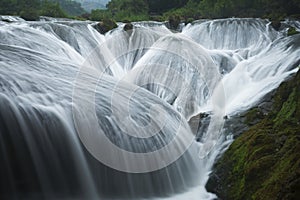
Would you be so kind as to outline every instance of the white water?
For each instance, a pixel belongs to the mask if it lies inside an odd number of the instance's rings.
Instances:
[[[12,17],[14,23],[0,22],[0,133],[1,173],[0,188],[4,198],[77,198],[96,199],[100,198],[133,199],[167,199],[213,199],[215,195],[206,192],[205,185],[215,158],[223,147],[230,142],[225,140],[222,132],[223,116],[230,116],[250,108],[265,95],[274,89],[291,74],[298,70],[300,50],[300,35],[286,37],[285,32],[277,32],[270,27],[268,21],[257,19],[226,19],[200,22],[184,27],[182,33],[172,33],[163,24],[146,22],[136,23],[133,31],[126,32],[122,30],[123,25],[104,36],[100,34],[87,22],[58,21],[54,22],[24,22]],[[92,157],[77,136],[73,119],[74,109],[85,133],[90,134],[96,132],[90,110],[88,97],[95,92],[95,112],[100,128],[111,141],[122,149],[137,153],[157,150],[169,143],[177,132],[183,136],[176,144],[179,148],[186,138],[194,137],[186,121],[201,112],[211,113],[212,119],[207,132],[203,134],[201,142],[193,141],[191,146],[181,158],[168,167],[155,172],[140,174],[126,174],[107,167]],[[156,136],[149,139],[132,137],[149,135],[157,131],[166,119],[165,125]],[[166,114],[162,117],[156,114],[153,106],[159,106]],[[89,69],[79,80],[77,74],[83,66]],[[77,86],[82,93],[74,97],[73,91]],[[132,121],[126,121],[124,117],[129,112]],[[147,125],[150,120],[153,124],[149,129],[141,128]],[[102,79],[98,80],[97,73],[102,73]],[[111,158],[118,155],[107,152]],[[130,131],[130,135],[123,134]]]

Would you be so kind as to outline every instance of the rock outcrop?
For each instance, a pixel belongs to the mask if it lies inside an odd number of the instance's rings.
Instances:
[[[96,29],[96,30],[102,34],[104,34],[113,29],[117,27],[117,26],[116,22],[111,19],[103,19],[103,20],[92,26]]]
[[[209,192],[216,193],[220,199],[226,200],[251,199],[256,199],[267,200],[298,199],[300,195],[300,71],[298,74],[286,82],[282,83],[280,87],[270,96],[269,102],[262,102],[261,105],[247,112],[244,116],[243,122],[248,128],[233,142],[229,148],[216,163],[206,187]]]

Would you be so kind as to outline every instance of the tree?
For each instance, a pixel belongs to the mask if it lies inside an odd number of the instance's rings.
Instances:
[[[97,10],[92,10],[91,12],[90,19],[94,21],[100,21],[104,19],[112,18],[112,16],[111,12],[107,11],[109,10],[105,10],[95,9]]]
[[[5,15],[14,13],[18,12],[17,9],[17,0],[1,0],[0,3],[0,14]]]
[[[130,21],[143,20],[147,20],[148,18],[148,4],[146,0],[111,0],[107,5],[107,7],[113,18],[118,21]]]
[[[46,1],[44,2],[43,3],[40,11],[40,15],[52,17],[58,17],[60,18],[67,17],[67,16],[63,10],[61,9],[59,4],[57,3],[55,3]]]
[[[42,2],[46,2],[55,3],[59,4],[60,7],[65,13],[66,14],[70,16],[77,16],[81,15],[85,13],[84,9],[81,6],[81,4],[75,1],[67,0],[42,0]]]
[[[157,0],[147,0],[147,2],[149,6],[149,10],[150,12],[161,13],[174,8],[179,8],[185,5],[188,1],[189,0],[163,0],[165,1]]]

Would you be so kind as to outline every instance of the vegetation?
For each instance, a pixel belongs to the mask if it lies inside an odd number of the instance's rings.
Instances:
[[[73,1],[65,0],[0,0],[0,15],[19,15],[27,20],[37,20],[39,17],[41,15],[53,17],[67,17],[79,15],[83,14],[84,12],[79,3]]]
[[[135,21],[148,20],[149,18],[148,14],[149,8],[147,2],[144,0],[111,0],[107,5],[108,10],[116,21]]]
[[[21,12],[20,10],[20,17],[21,17],[26,20],[29,21],[35,21],[39,19],[39,12],[37,10],[28,8],[24,8]]]
[[[300,4],[299,0],[286,1],[280,0],[252,0],[254,1],[246,0],[189,0],[185,6],[181,8],[172,10],[168,12],[168,15],[173,14],[179,14],[185,19],[190,17],[197,18],[214,18],[237,17],[265,17],[273,19],[281,19],[284,17],[293,15],[296,17],[295,15],[299,14]]]
[[[215,166],[215,173],[209,181],[207,187],[209,191],[216,192],[221,199],[228,199],[232,200],[241,199],[256,199],[269,200],[295,199],[299,198],[300,192],[300,95],[300,71],[291,81],[281,84],[273,98],[273,109],[264,117],[258,108],[250,110],[246,116],[248,123],[253,125],[249,130],[236,139]],[[254,125],[250,121],[255,121],[260,118],[259,122]]]
[[[61,9],[58,3],[54,3],[46,1],[45,1],[40,8],[39,14],[43,16],[58,17],[67,17],[66,13]],[[21,16],[22,18],[22,15]]]
[[[84,10],[78,2],[70,0],[0,0],[0,14],[18,15],[22,12],[23,16],[41,14],[53,15],[53,12],[49,12],[49,9],[55,9],[56,11],[54,17],[58,12],[58,8],[52,5],[59,5],[60,9],[64,11],[65,15],[70,16],[80,16],[84,18],[98,21],[103,19],[110,18],[116,21],[137,21],[153,19],[156,20],[167,20],[170,18],[178,17],[186,22],[202,18],[213,18],[236,17],[260,17],[269,18],[273,20],[280,20],[287,16],[299,17],[300,4],[300,0],[292,0],[288,1],[280,0],[201,0],[125,0],[111,0],[107,5],[107,9],[102,9],[92,10],[90,15],[85,14]]]
[[[296,29],[295,27],[290,27],[288,30],[288,34],[287,32],[288,36],[294,35],[299,33]]]
[[[158,0],[111,0],[107,6],[107,10],[96,10],[92,11],[91,19],[99,19],[109,17],[117,21],[133,21],[154,19],[157,20],[167,20],[176,16],[180,17],[181,20],[187,21],[191,21],[195,19],[206,18],[242,17],[260,17],[269,18],[272,20],[281,20],[287,16],[299,17],[300,4],[300,0],[292,0],[287,2],[282,0],[252,0],[254,1],[246,0],[166,0],[162,1]]]
[[[152,13],[162,13],[168,11],[168,10],[183,7],[189,1],[187,0],[165,0],[163,1],[159,0],[147,0],[146,2],[148,3],[149,7],[149,12]]]
[[[47,0],[53,3],[57,3],[65,13],[69,16],[78,16],[83,14],[87,12],[81,7],[81,4],[75,1],[65,0]]]
[[[92,11],[89,17],[90,17],[91,20],[95,21],[99,21],[103,19],[113,18],[112,17],[112,13],[107,10],[103,10],[95,9],[97,10],[92,10]]]

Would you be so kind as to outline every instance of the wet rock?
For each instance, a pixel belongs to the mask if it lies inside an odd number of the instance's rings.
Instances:
[[[179,25],[181,22],[181,21],[180,17],[176,15],[173,15],[169,17],[168,24],[168,28],[170,28],[172,30],[178,30],[179,26]]]
[[[113,29],[117,27],[117,24],[111,19],[105,19],[103,20],[98,23],[92,26],[96,29],[96,30],[102,34],[104,34]]]
[[[134,27],[133,24],[130,23],[126,23],[123,29],[125,31],[129,31],[133,30]]]
[[[281,26],[281,22],[278,20],[274,20],[271,22],[271,26],[277,31],[279,31]]]
[[[195,134],[196,138],[197,141],[201,141],[201,139],[204,133],[207,131],[210,121],[211,118],[209,113],[201,113],[191,118],[188,123],[189,123],[190,126],[193,133]]]
[[[245,131],[248,130],[248,126],[245,122],[246,117],[242,115],[239,115],[235,116],[227,117],[227,119],[225,119],[224,128],[223,126],[226,135],[233,135],[235,139],[237,137]]]

